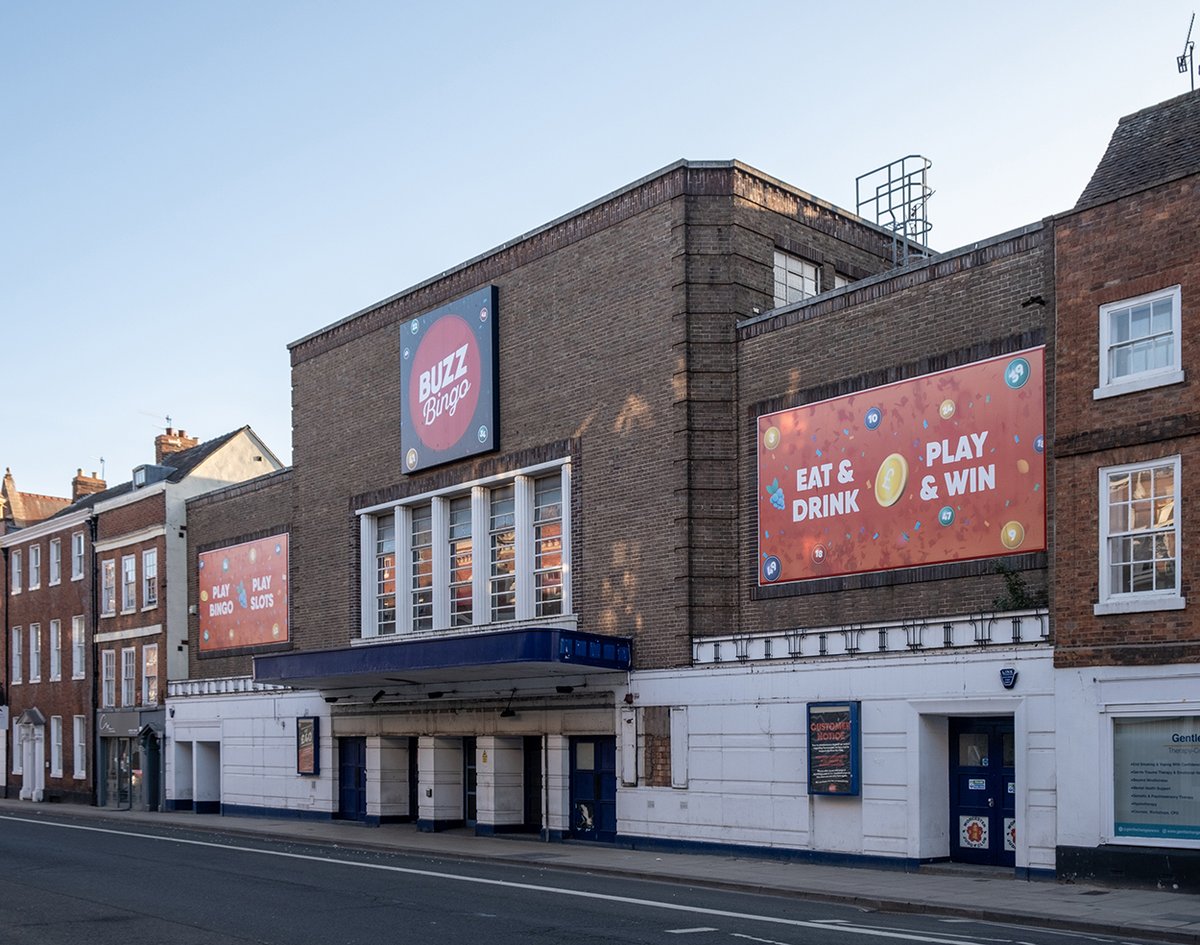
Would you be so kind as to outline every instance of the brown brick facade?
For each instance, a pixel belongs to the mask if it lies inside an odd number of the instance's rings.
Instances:
[[[1182,492],[1176,505],[1182,528],[1181,593],[1186,600],[1197,590],[1200,560],[1189,552],[1197,520],[1193,500],[1200,468],[1200,391],[1195,376],[1200,367],[1200,333],[1196,329],[1196,299],[1200,292],[1200,258],[1195,249],[1196,221],[1200,212],[1200,177],[1193,176],[1063,216],[1056,228],[1058,335],[1059,342],[1057,414],[1058,551],[1055,580],[1056,664],[1060,666],[1168,664],[1200,661],[1200,629],[1191,600],[1185,609],[1096,615],[1093,608],[1099,599],[1100,513],[1100,468],[1180,456]],[[1100,381],[1100,306],[1164,289],[1181,286],[1183,382],[1099,399],[1092,396]]]
[[[188,562],[188,627],[190,679],[208,679],[230,677],[246,677],[252,675],[252,657],[255,652],[275,652],[292,648],[290,643],[232,651],[201,654],[198,611],[199,591],[197,561],[201,553],[273,535],[290,533],[294,506],[293,476],[290,468],[248,482],[235,485],[191,499],[187,504],[188,532],[187,558]],[[289,563],[289,583],[294,585],[295,557],[293,547]]]
[[[294,542],[296,645],[304,649],[344,646],[359,635],[359,538],[356,508],[520,468],[537,458],[572,460],[572,594],[581,630],[633,636],[638,667],[687,665],[694,632],[727,632],[736,624],[738,487],[737,320],[772,304],[772,249],[789,246],[838,271],[862,275],[883,268],[889,240],[817,201],[737,164],[676,166],[292,346],[296,510]],[[406,321],[440,303],[490,283],[499,287],[500,452],[409,477],[403,476],[399,437],[400,328]]]
[[[1046,552],[759,588],[756,566],[755,418],[762,413],[829,398],[1046,343],[1047,396],[1052,402],[1054,343],[1052,334],[1054,271],[1052,228],[1047,222],[888,276],[879,276],[834,295],[742,327],[738,364],[741,459],[737,471],[743,512],[738,556],[744,632],[916,618],[928,615],[991,612],[1006,589],[996,564],[1018,569],[1033,593],[1044,592],[1049,582]],[[1048,534],[1053,535],[1053,483],[1047,483]],[[1052,406],[1047,403],[1046,443],[1053,443]]]

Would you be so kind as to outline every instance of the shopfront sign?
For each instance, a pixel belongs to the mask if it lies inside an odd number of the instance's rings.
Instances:
[[[1114,795],[1114,833],[1117,838],[1145,838],[1155,840],[1200,841],[1200,715],[1159,718],[1125,718],[1113,720]]]
[[[288,642],[289,636],[289,601],[288,578],[289,538],[287,532],[202,553],[198,557],[198,582],[199,651],[206,652]]]
[[[762,415],[757,421],[758,576],[763,585],[1045,550],[1046,540],[1044,433],[1045,407],[1044,348],[1038,347],[828,400]]]
[[[811,795],[857,796],[860,792],[861,745],[860,703],[856,701],[845,702],[811,703],[807,705],[808,789]]]
[[[492,451],[498,447],[498,288],[490,286],[406,322],[401,328],[401,444],[404,472],[413,473],[471,455]]]

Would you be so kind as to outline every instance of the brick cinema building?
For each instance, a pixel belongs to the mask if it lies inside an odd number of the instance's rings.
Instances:
[[[680,162],[292,344],[294,466],[187,502],[189,676],[168,682],[165,803],[172,809],[389,822],[680,848],[701,848],[908,868],[944,860],[986,864],[1028,876],[1075,875],[1196,885],[1200,838],[1199,628],[1187,598],[1197,567],[1183,535],[1198,442],[1194,315],[1200,99],[1189,94],[1123,120],[1076,208],[967,247],[894,265],[892,234],[739,162]]]

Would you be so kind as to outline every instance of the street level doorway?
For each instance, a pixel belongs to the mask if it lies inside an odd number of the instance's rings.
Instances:
[[[572,737],[570,744],[570,836],[575,839],[614,842],[616,838],[616,770],[615,738],[610,736]]]
[[[950,857],[952,861],[984,865],[1014,866],[1018,825],[1016,819],[1015,739],[1013,717],[992,718],[951,718],[949,728]]]

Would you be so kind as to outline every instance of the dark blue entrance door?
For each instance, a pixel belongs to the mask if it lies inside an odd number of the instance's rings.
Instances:
[[[1015,748],[1013,719],[1007,718],[951,718],[950,723],[950,859],[960,862],[1014,867],[1018,825],[1015,816]]]
[[[571,779],[570,802],[570,837],[612,843],[616,838],[616,767],[615,738],[611,736],[573,737],[570,744],[570,771]]]
[[[344,737],[338,739],[339,800],[338,807],[338,818],[363,822],[366,818],[366,739],[362,737]]]

